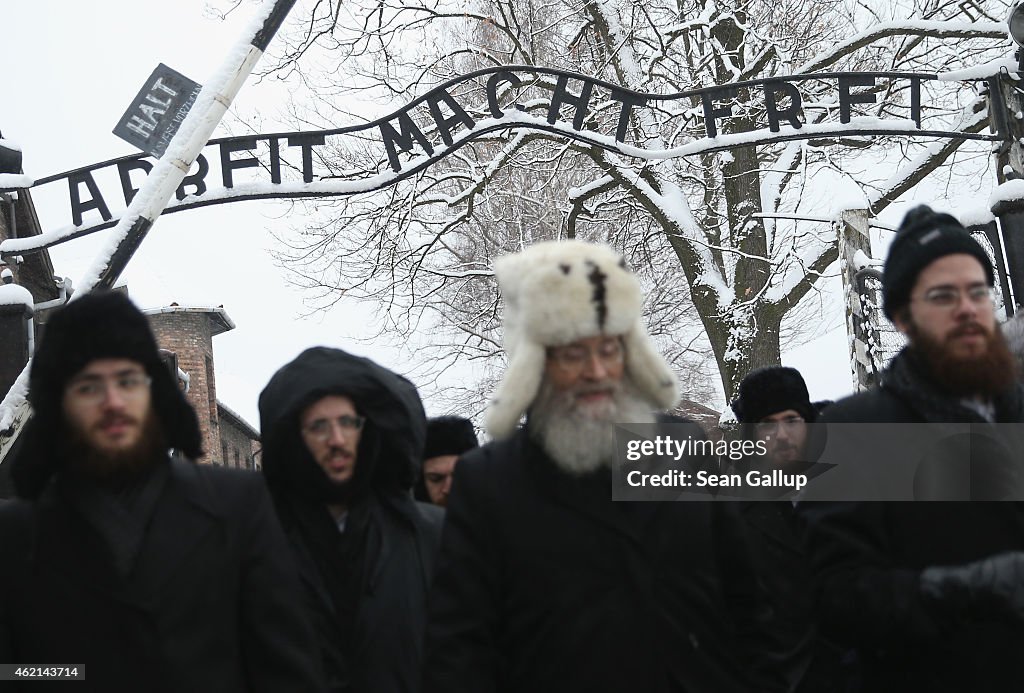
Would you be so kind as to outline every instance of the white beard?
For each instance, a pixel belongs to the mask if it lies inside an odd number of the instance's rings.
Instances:
[[[614,428],[617,423],[655,423],[653,405],[639,396],[630,381],[625,378],[612,386],[612,399],[592,405],[576,402],[576,395],[595,387],[591,385],[577,387],[563,392],[556,392],[545,378],[529,413],[529,429],[531,438],[540,445],[560,469],[572,475],[583,475],[604,467],[611,467],[615,454]],[[609,385],[603,384],[601,388],[606,389]]]

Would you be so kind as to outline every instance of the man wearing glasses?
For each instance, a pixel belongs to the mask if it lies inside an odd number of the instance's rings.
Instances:
[[[614,502],[612,466],[625,462],[616,456],[615,423],[654,423],[661,420],[655,410],[674,407],[678,397],[676,376],[652,343],[642,319],[642,289],[622,257],[609,247],[575,240],[539,243],[494,264],[503,303],[504,344],[510,362],[487,413],[487,429],[496,441],[465,454],[456,466],[431,603],[424,671],[424,693],[536,692],[589,693],[711,691],[718,693],[783,690],[777,673],[767,669],[760,597],[744,546],[742,523],[733,504],[708,501]],[[694,423],[680,422],[671,426],[678,439],[704,437]]]
[[[314,620],[331,693],[402,693],[418,689],[427,592],[444,512],[440,507],[414,501],[410,490],[418,474],[424,447],[426,419],[419,395],[410,381],[370,360],[337,349],[320,347],[308,349],[277,371],[259,397],[263,449],[262,468],[303,579],[306,609]]]
[[[838,640],[859,649],[864,668],[864,691],[1023,690],[1024,682],[1024,514],[1018,502],[919,502],[804,503],[798,507],[809,522],[810,551],[821,580],[820,623]],[[927,465],[917,469],[943,472],[964,462],[970,469],[956,489],[965,498],[977,498],[979,487],[1013,497],[1013,476],[1019,468],[1022,450],[996,440],[1007,431],[990,425],[1024,422],[1021,387],[1017,382],[1015,362],[997,326],[992,299],[994,272],[988,255],[955,218],[922,206],[909,211],[893,240],[883,271],[884,312],[908,338],[908,345],[893,359],[878,388],[839,401],[825,410],[820,420],[827,423],[974,424],[981,435],[966,447],[962,459],[940,458],[953,441],[919,452]],[[884,460],[888,452],[883,444],[866,438],[852,455]],[[976,471],[1009,461],[1016,465],[999,485]],[[942,432],[941,425],[926,430]]]
[[[19,499],[0,510],[0,664],[49,665],[51,675],[85,679],[69,685],[85,691],[323,691],[312,626],[300,609],[298,574],[287,555],[287,545],[261,477],[257,474],[192,463],[202,453],[198,420],[161,357],[145,316],[121,293],[88,294],[57,310],[49,320],[31,367],[28,397],[34,412],[10,463],[12,480]],[[35,690],[40,681],[25,681],[24,690]],[[9,681],[0,687],[21,690]]]

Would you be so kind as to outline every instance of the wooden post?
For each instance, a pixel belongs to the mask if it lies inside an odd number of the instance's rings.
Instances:
[[[844,211],[839,224],[840,259],[846,309],[846,317],[851,365],[855,390],[862,391],[877,385],[879,368],[874,354],[880,341],[871,326],[870,311],[878,309],[872,298],[861,291],[862,284],[858,281],[858,272],[866,267],[871,257],[871,247],[868,222],[868,211],[863,209]]]

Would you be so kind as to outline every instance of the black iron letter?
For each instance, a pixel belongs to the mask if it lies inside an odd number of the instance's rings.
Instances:
[[[611,98],[622,103],[622,107],[620,111],[615,138],[617,142],[624,142],[627,132],[632,109],[635,107],[641,107],[646,105],[647,99],[643,96],[635,94],[631,92],[613,88],[611,91]]]
[[[732,115],[732,109],[731,105],[715,108],[713,96],[722,99],[729,99],[735,97],[737,93],[736,88],[712,89],[701,93],[701,97],[705,120],[705,127],[708,139],[717,137],[718,133],[716,122],[716,118],[721,117],[727,117]]]
[[[921,129],[921,79],[918,77],[911,77],[911,117],[915,122],[918,128]]]
[[[303,181],[307,183],[312,182],[313,178],[312,161],[312,147],[325,144],[325,137],[322,135],[301,135],[288,139],[288,146],[301,146],[302,150],[302,159]]]
[[[281,173],[280,148],[279,140],[276,138],[271,138],[268,140],[270,149],[270,160],[271,180],[273,184],[279,184],[282,182]]]
[[[851,95],[850,88],[854,86],[873,87],[875,83],[874,77],[870,76],[856,75],[858,76],[842,76],[838,78],[840,110],[840,122],[844,124],[851,122],[851,106],[855,103],[876,103],[875,93],[863,92]]]
[[[130,172],[134,170],[143,170],[148,175],[154,165],[141,158],[138,159],[119,162],[117,166],[122,189],[126,205],[129,205],[139,190],[133,187],[130,178]]]
[[[199,165],[197,172],[183,178],[181,183],[176,191],[176,198],[180,201],[185,199],[186,195],[185,190],[186,186],[192,186],[196,189],[192,195],[199,196],[205,193],[207,189],[204,179],[209,170],[209,163],[201,153],[197,158],[195,163]]]
[[[452,126],[460,122],[468,129],[472,129],[475,124],[473,120],[465,110],[445,90],[441,89],[436,93],[427,97],[428,106],[445,145],[450,147],[453,143],[452,132]],[[454,113],[451,117],[445,118],[440,109],[441,101]]]
[[[486,87],[487,98],[491,114],[495,118],[500,118],[504,115],[500,105],[497,94],[499,82],[507,82],[511,84],[515,87],[519,87],[523,81],[514,73],[507,71],[500,71],[489,77]],[[522,106],[517,104],[516,108],[522,110]]]
[[[110,220],[112,216],[90,171],[79,172],[68,177],[73,226],[81,226],[83,222],[83,212],[94,209],[98,210],[104,221]],[[82,202],[79,190],[79,186],[84,183],[87,187],[90,195],[90,200]]]
[[[548,124],[554,124],[559,116],[559,110],[563,103],[576,106],[572,127],[576,130],[580,130],[589,108],[589,102],[593,87],[593,82],[586,80],[581,80],[583,84],[579,97],[573,95],[567,89],[568,75],[561,75],[558,79],[552,96],[547,118]]]
[[[224,187],[233,189],[233,170],[245,168],[258,167],[260,163],[255,156],[246,157],[234,160],[230,157],[233,152],[253,150],[256,146],[257,141],[255,137],[245,137],[247,138],[231,139],[223,142],[219,145],[220,155],[220,162]]]
[[[784,116],[795,130],[803,127],[798,115],[802,106],[801,96],[796,86],[790,83],[782,81],[764,83],[764,97],[770,132],[780,132],[780,116]],[[778,109],[777,96],[781,92],[790,97],[790,107],[783,109]]]
[[[428,139],[423,134],[412,120],[406,111],[398,116],[400,133],[393,128],[390,123],[385,122],[379,126],[382,138],[384,142],[392,169],[396,172],[401,172],[401,163],[398,157],[398,151],[408,152],[412,150],[414,136],[421,147],[428,155],[432,155],[434,150]],[[396,143],[399,149],[396,151]]]

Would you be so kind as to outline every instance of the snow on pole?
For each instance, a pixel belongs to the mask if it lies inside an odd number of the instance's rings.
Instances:
[[[229,54],[221,68],[203,87],[193,106],[162,157],[155,166],[112,233],[111,241],[94,264],[79,281],[76,296],[84,295],[94,289],[108,289],[112,287],[200,153],[243,84],[294,4],[296,0],[276,0],[272,6],[261,8],[242,40]]]
[[[163,156],[154,166],[142,187],[112,232],[109,242],[80,280],[73,300],[95,289],[104,290],[112,287],[178,187],[286,17],[296,0],[276,0],[260,7],[239,43],[231,50],[220,68],[206,83]],[[4,459],[28,417],[29,407],[26,399],[30,360],[0,404],[0,463]]]

